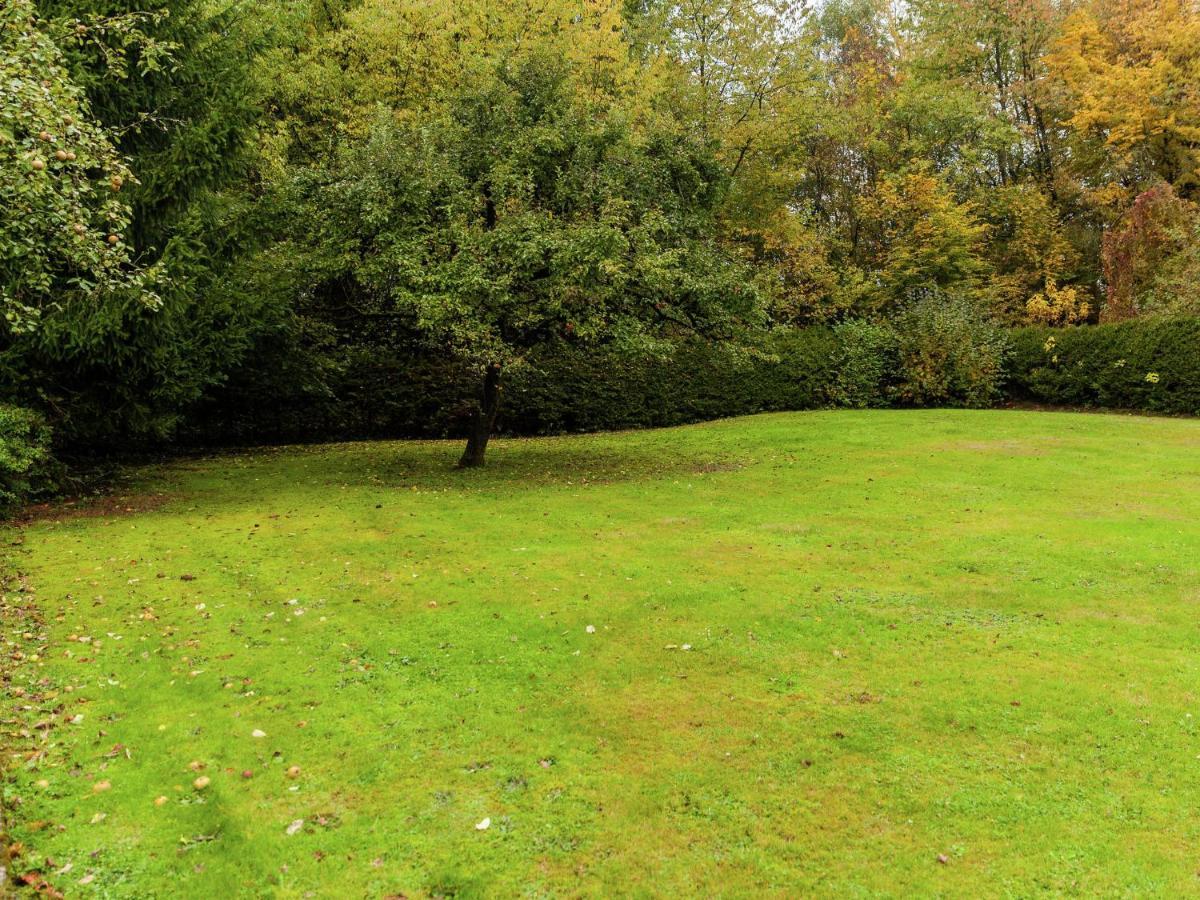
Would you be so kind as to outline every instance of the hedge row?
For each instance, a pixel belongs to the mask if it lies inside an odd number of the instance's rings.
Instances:
[[[831,330],[816,328],[772,337],[757,355],[740,354],[700,343],[686,345],[667,358],[634,357],[609,351],[586,351],[566,344],[506,373],[498,430],[508,433],[539,434],[666,426],[763,411],[808,409],[827,405],[839,345]],[[194,442],[221,443],[373,437],[448,437],[460,435],[479,379],[463,364],[436,358],[384,356],[366,351],[348,356],[328,395],[256,396],[239,389],[197,411],[183,437]]]
[[[665,426],[763,411],[811,409],[828,406],[982,406],[1006,399],[1064,406],[1122,408],[1164,413],[1200,414],[1200,320],[1138,320],[1113,325],[1021,329],[1003,333],[976,323],[967,314],[940,307],[930,315],[912,315],[895,323],[855,323],[776,334],[753,356],[699,343],[685,345],[669,358],[640,358],[563,344],[506,373],[498,430],[512,434],[542,434]],[[375,437],[460,437],[478,380],[467,366],[445,359],[389,354],[366,348],[350,348],[340,360],[340,373],[327,380],[328,391],[282,390],[280,382],[242,381],[194,412],[182,439],[191,443],[253,443]]]
[[[1131,409],[1170,414],[1200,415],[1200,319],[1136,320],[1112,324],[1066,328],[1026,328],[1011,332],[1006,392],[1010,398],[1054,405]]]
[[[1135,320],[1117,324],[1068,328],[1025,328],[1001,334],[948,307],[886,323],[846,323],[834,329],[815,328],[772,335],[756,354],[738,353],[701,343],[687,344],[667,358],[640,358],[562,345],[507,373],[498,430],[519,435],[667,426],[764,411],[801,410],[831,406],[984,405],[1003,398],[1058,406],[1118,408],[1200,416],[1200,320]],[[461,435],[479,378],[466,366],[443,359],[383,354],[367,348],[347,348],[332,375],[309,379],[303,367],[267,366],[273,378],[254,377],[253,372],[194,410],[179,438],[181,443],[220,445],[373,437],[456,437]],[[52,487],[60,472],[51,454],[50,430],[41,415],[0,403],[0,512]]]

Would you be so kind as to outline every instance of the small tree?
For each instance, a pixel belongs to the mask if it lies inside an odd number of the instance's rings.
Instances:
[[[302,258],[310,279],[303,290],[327,293],[333,284],[342,298],[399,320],[428,348],[469,360],[481,375],[461,466],[481,466],[500,405],[503,372],[535,348],[552,342],[609,343],[635,350],[669,353],[672,339],[687,334],[728,341],[761,320],[762,299],[748,268],[717,240],[716,210],[727,180],[713,154],[686,136],[660,129],[636,133],[619,114],[579,100],[567,64],[535,56],[513,66],[503,65],[482,86],[457,95],[437,123],[424,128],[400,125],[388,112],[381,115],[367,140],[347,146],[330,165],[302,173],[293,184],[297,198],[312,214],[293,220],[317,224],[314,230],[291,237],[290,265]]]
[[[886,309],[916,291],[947,290],[963,293],[974,291],[988,269],[983,250],[989,228],[978,220],[972,204],[957,202],[947,188],[933,175],[917,172],[886,177],[873,195],[863,198],[860,204],[868,236],[866,242],[871,252],[877,306]]]

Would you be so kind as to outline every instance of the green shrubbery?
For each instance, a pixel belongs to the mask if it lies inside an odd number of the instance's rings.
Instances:
[[[835,328],[837,343],[837,359],[828,393],[830,401],[837,405],[858,408],[880,407],[888,405],[892,398],[899,362],[899,344],[896,332],[891,324],[852,320],[841,324]]]
[[[0,404],[0,516],[38,491],[46,488],[51,484],[52,460],[50,450],[50,430],[41,417],[29,410],[6,404]]]
[[[812,409],[831,405],[859,408],[894,406],[988,406],[1006,397],[1055,405],[1125,408],[1174,413],[1200,413],[1200,320],[1136,321],[1117,325],[1001,330],[975,317],[969,309],[945,299],[914,304],[895,320],[781,331],[768,336],[755,353],[739,353],[704,343],[685,344],[669,357],[626,355],[603,349],[585,349],[566,342],[541,349],[506,373],[498,427],[509,434],[542,434],[663,426],[763,411]],[[343,352],[318,389],[296,378],[265,381],[256,392],[252,378],[230,384],[229,396],[217,396],[192,417],[186,437],[193,442],[236,443],[352,437],[460,437],[478,377],[466,364],[363,347]]]
[[[505,427],[525,433],[544,433],[668,425],[764,411],[814,408],[825,405],[836,352],[836,339],[827,328],[781,332],[769,337],[754,355],[697,343],[685,345],[669,358],[633,357],[611,353],[597,354],[575,351],[534,361],[527,374],[514,378],[506,400],[509,410],[504,419]]]
[[[604,349],[583,349],[565,342],[538,350],[505,376],[498,428],[508,433],[539,434],[663,426],[770,410],[808,409],[827,405],[838,355],[837,339],[830,329],[817,328],[774,333],[752,354],[697,342],[684,345],[668,356],[633,355]],[[330,378],[328,392],[296,391],[290,396],[276,390],[251,398],[240,382],[231,386],[231,397],[216,397],[195,415],[185,437],[193,441],[226,443],[384,436],[444,437],[461,435],[478,376],[466,365],[437,358],[380,353],[364,349],[345,353]]]
[[[915,304],[894,320],[775,331],[753,352],[698,342],[684,344],[669,356],[631,355],[564,342],[540,349],[506,372],[498,429],[508,434],[543,434],[667,426],[749,413],[841,406],[860,408],[895,406],[985,406],[1004,398],[1056,405],[1138,409],[1163,413],[1200,414],[1200,320],[1136,320],[1115,325],[999,330],[946,300]],[[478,374],[462,362],[363,345],[330,353],[324,371],[306,371],[281,357],[263,360],[270,377],[255,369],[237,378],[189,415],[183,436],[185,443],[242,444],[366,437],[459,437],[464,430]],[[17,406],[0,406],[0,505],[13,504],[49,482],[49,430],[36,415]]]
[[[1004,332],[980,316],[970,302],[933,293],[909,305],[891,320],[880,322],[849,321],[837,327],[837,361],[828,392],[830,400],[839,405],[861,408],[893,405],[986,407],[998,400],[1004,375],[1006,340]]]
[[[1106,325],[1065,328],[1029,328],[1013,331],[1008,394],[1014,398],[1058,405],[1122,408],[1174,414],[1200,414],[1200,319],[1163,319],[1159,320],[1134,320]]]
[[[787,329],[771,333],[752,352],[699,342],[685,343],[667,356],[639,355],[561,342],[541,347],[505,373],[498,429],[511,434],[543,434],[664,426],[764,411],[809,409],[835,405],[863,408],[896,405],[985,406],[1000,398],[1005,334],[972,314],[964,303],[933,297],[914,303],[897,320],[877,323],[851,321],[832,328]],[[396,436],[433,437],[461,436],[479,376],[465,363],[362,346],[343,349],[327,373],[326,390],[293,389],[277,380],[238,379],[194,416],[186,436],[192,441],[221,443]]]
[[[1000,398],[1006,352],[1005,332],[982,317],[972,304],[964,299],[934,295],[925,298],[903,310],[894,321],[898,351],[894,397],[900,405],[987,407]]]

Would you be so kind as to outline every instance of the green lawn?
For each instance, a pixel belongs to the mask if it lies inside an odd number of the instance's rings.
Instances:
[[[24,528],[12,557],[26,577],[9,591],[9,629],[25,656],[13,673],[25,729],[6,793],[13,836],[67,896],[157,897],[460,895],[865,895],[1196,894],[1200,877],[1200,421],[1011,411],[867,411],[769,415],[652,432],[495,442],[487,470],[456,472],[457,443],[365,443],[267,450],[150,468],[95,509],[54,511]],[[32,594],[45,628],[14,616]]]

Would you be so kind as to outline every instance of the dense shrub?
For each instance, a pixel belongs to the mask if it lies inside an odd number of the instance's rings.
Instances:
[[[898,382],[892,392],[896,402],[903,405],[986,407],[999,399],[1006,353],[1006,336],[1003,330],[987,321],[969,300],[932,293],[911,303],[894,320],[899,357]]]
[[[829,392],[830,400],[839,405],[855,408],[881,407],[889,404],[898,373],[899,360],[898,355],[899,343],[895,330],[890,323],[876,323],[852,319],[835,327],[838,350]]]
[[[833,334],[825,329],[783,332],[767,339],[759,354],[746,354],[698,343],[686,345],[669,358],[631,357],[615,354],[557,353],[532,362],[528,372],[514,378],[507,397],[508,410],[503,419],[504,427],[523,433],[546,433],[617,428],[663,426],[763,411],[815,408],[824,405],[837,349]]]
[[[1135,319],[1119,323],[1069,328],[1024,328],[1013,333],[1007,392],[1014,398],[1050,404],[1136,409],[1165,413],[1200,414],[1200,319]]]
[[[1005,333],[977,312],[977,306],[968,300],[948,297],[940,292],[930,292],[917,298],[892,319],[883,322],[849,321],[836,327],[837,357],[829,388],[829,400],[838,405],[861,408],[895,405],[988,407],[999,398],[1006,350]]]
[[[36,492],[49,486],[52,462],[50,451],[50,429],[39,415],[28,410],[7,404],[0,404],[0,515],[4,514]]]

